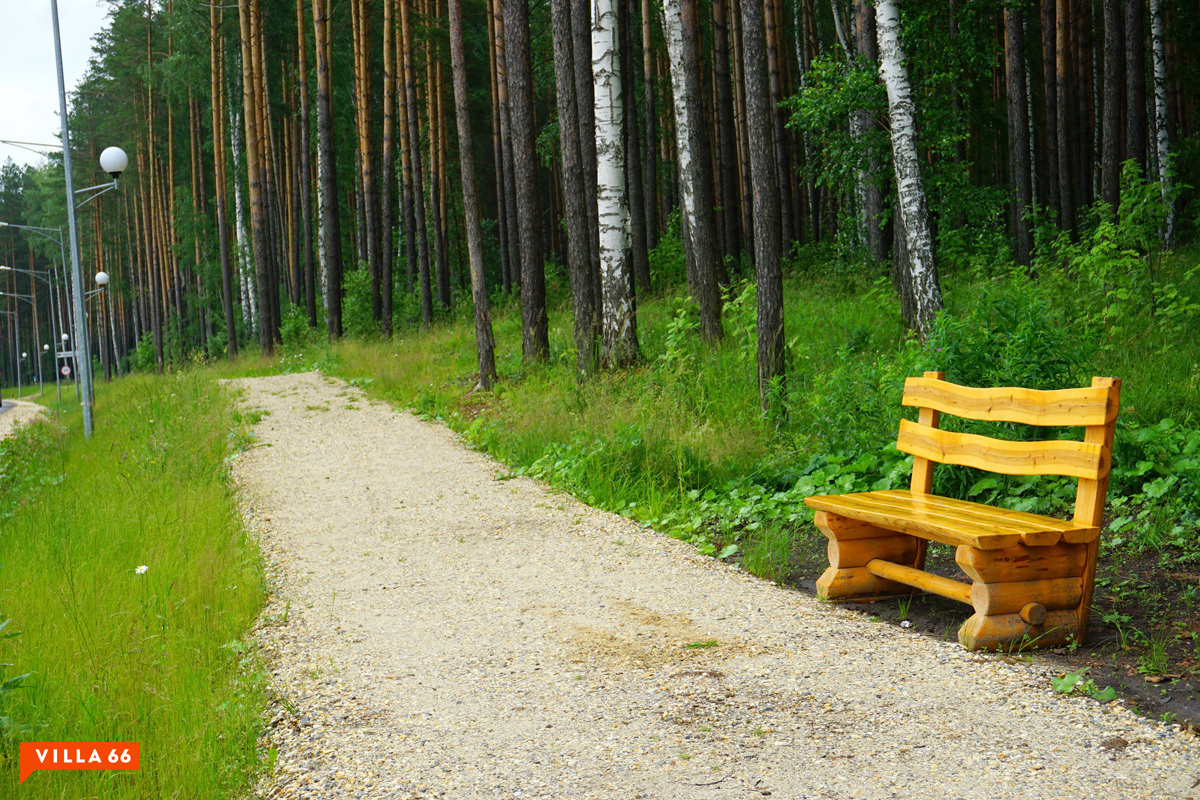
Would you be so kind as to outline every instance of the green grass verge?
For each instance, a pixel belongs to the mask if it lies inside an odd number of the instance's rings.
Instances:
[[[265,704],[265,680],[252,647],[244,639],[264,600],[264,579],[257,549],[242,528],[226,469],[226,456],[248,440],[227,396],[203,375],[188,373],[165,378],[137,376],[97,386],[95,438],[85,442],[73,390],[64,392],[64,416],[28,428],[0,445],[0,619],[9,621],[0,643],[3,678],[30,675],[19,687],[0,694],[0,798],[225,798],[244,791],[256,769],[256,741]],[[21,741],[140,741],[141,772],[36,772],[18,787],[17,743]],[[52,387],[44,399],[55,405]]]

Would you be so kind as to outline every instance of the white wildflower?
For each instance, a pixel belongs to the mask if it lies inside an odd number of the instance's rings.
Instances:
[[[148,571],[148,565],[140,565],[135,569],[135,573],[139,575],[144,574]]]

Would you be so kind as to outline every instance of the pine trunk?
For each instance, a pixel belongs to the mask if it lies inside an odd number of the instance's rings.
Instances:
[[[1114,214],[1119,204],[1119,195],[1122,93],[1123,83],[1121,79],[1123,53],[1121,47],[1122,22],[1120,0],[1104,0],[1104,68],[1103,135],[1101,167],[1101,197]]]
[[[410,158],[412,192],[417,243],[418,268],[423,325],[432,324],[433,306],[430,267],[429,246],[427,234],[419,126],[414,68],[412,62],[413,44],[409,10],[410,0],[400,0],[404,61],[403,67],[407,98],[408,146]]]
[[[598,360],[599,331],[590,256],[591,238],[588,232],[585,186],[578,119],[578,106],[575,92],[574,49],[570,0],[551,0],[552,39],[556,85],[556,97],[559,125],[563,203],[568,252],[567,261],[574,311],[574,335],[577,353],[577,368],[582,376],[595,371]]]
[[[1032,205],[1028,136],[1029,129],[1024,41],[1024,14],[1020,9],[1004,8],[1005,32],[1005,63],[1006,67],[1010,210],[1010,227],[1015,243],[1015,256],[1017,263],[1028,267],[1031,262],[1032,248],[1032,236],[1027,213]]]
[[[780,195],[774,161],[773,123],[768,74],[767,51],[763,5],[759,0],[741,0],[743,70],[746,99],[746,123],[750,145],[751,179],[753,195],[755,269],[757,282],[758,384],[762,409],[769,412],[774,397],[782,397],[773,384],[784,376],[784,323],[782,299]]]
[[[541,215],[537,166],[535,115],[530,55],[529,8],[525,0],[504,0],[504,19],[506,62],[511,116],[513,165],[521,257],[522,351],[525,363],[543,362],[549,357],[548,322],[546,307],[544,267],[542,262]]]
[[[322,227],[324,231],[324,247],[323,270],[325,274],[325,294],[328,337],[332,340],[341,337],[343,332],[341,293],[343,263],[337,175],[332,103],[331,62],[332,54],[329,12],[332,0],[313,0],[313,13],[316,61],[318,81],[318,136]]]
[[[215,3],[210,5],[210,39],[212,132],[217,232],[222,285],[222,305],[225,321],[228,357],[234,360],[237,356],[237,336],[233,305],[233,284],[230,254],[226,202],[226,179],[224,144],[224,61],[223,38],[221,31],[224,14],[223,8],[219,14]]]
[[[1147,162],[1147,133],[1148,125],[1146,95],[1144,9],[1143,0],[1124,0],[1125,32],[1126,112],[1125,158],[1136,160],[1145,177]]]
[[[1075,196],[1072,177],[1075,172],[1068,128],[1071,115],[1072,99],[1070,93],[1069,56],[1070,50],[1070,31],[1069,0],[1057,0],[1055,21],[1056,41],[1055,57],[1056,61],[1055,79],[1056,87],[1056,143],[1058,166],[1058,178],[1061,228],[1068,231],[1075,231]]]
[[[470,112],[468,104],[466,68],[463,51],[463,36],[460,0],[448,0],[450,45],[459,147],[459,155],[465,223],[470,264],[479,372],[479,389],[489,390],[496,379],[493,336],[484,271],[482,236],[470,124]]]

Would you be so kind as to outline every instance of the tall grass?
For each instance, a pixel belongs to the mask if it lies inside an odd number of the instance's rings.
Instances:
[[[0,641],[3,676],[31,675],[19,688],[0,695],[0,796],[28,798],[224,798],[244,789],[255,765],[255,745],[265,701],[265,680],[243,638],[263,603],[264,587],[258,552],[242,528],[226,471],[226,456],[244,437],[227,397],[212,382],[193,372],[165,378],[137,376],[97,387],[95,438],[83,440],[77,404],[65,402],[63,420],[34,425],[0,447],[0,472],[20,473],[19,482],[0,482],[0,621],[12,619],[4,632],[20,634]],[[143,750],[141,772],[36,772],[18,789],[17,743],[21,741],[139,741]]]

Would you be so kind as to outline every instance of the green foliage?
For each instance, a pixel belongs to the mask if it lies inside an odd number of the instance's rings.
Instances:
[[[970,386],[1019,386],[1038,389],[1056,389],[1084,385],[1089,380],[1084,374],[1096,350],[1054,306],[1045,286],[1038,284],[1018,268],[1009,273],[1007,280],[976,283],[968,308],[940,313],[926,342],[925,355],[932,368],[944,371],[948,381]]]
[[[878,79],[874,65],[862,58],[848,63],[838,51],[815,59],[797,94],[784,100],[782,106],[791,113],[788,125],[807,134],[822,156],[806,167],[809,176],[819,184],[832,189],[845,196],[850,196],[855,188],[858,172],[867,169],[872,162],[887,165],[890,154],[890,140],[885,129],[874,122],[887,117],[887,100],[883,85]],[[847,123],[855,113],[865,113],[864,130],[852,132]]]
[[[300,305],[289,305],[284,312],[280,327],[283,351],[286,354],[304,350],[318,344],[323,338],[320,331],[309,326],[307,312]]]
[[[661,234],[657,245],[648,255],[651,273],[660,286],[678,286],[684,283],[686,275],[686,258],[682,235],[680,212],[676,209],[671,213],[666,221],[666,231]]]
[[[1117,692],[1111,685],[1100,689],[1091,678],[1085,678],[1087,670],[1086,668],[1078,672],[1067,673],[1062,676],[1051,679],[1051,684],[1056,692],[1069,695],[1075,693],[1085,695],[1101,702],[1109,702],[1117,699]]]
[[[130,357],[130,366],[133,371],[146,373],[156,371],[156,352],[152,332],[146,331],[138,342],[136,348]]]
[[[366,265],[360,264],[358,269],[348,271],[343,278],[344,293],[343,298],[343,329],[346,336],[361,337],[378,334],[379,328],[373,317],[371,289],[371,277]]]

